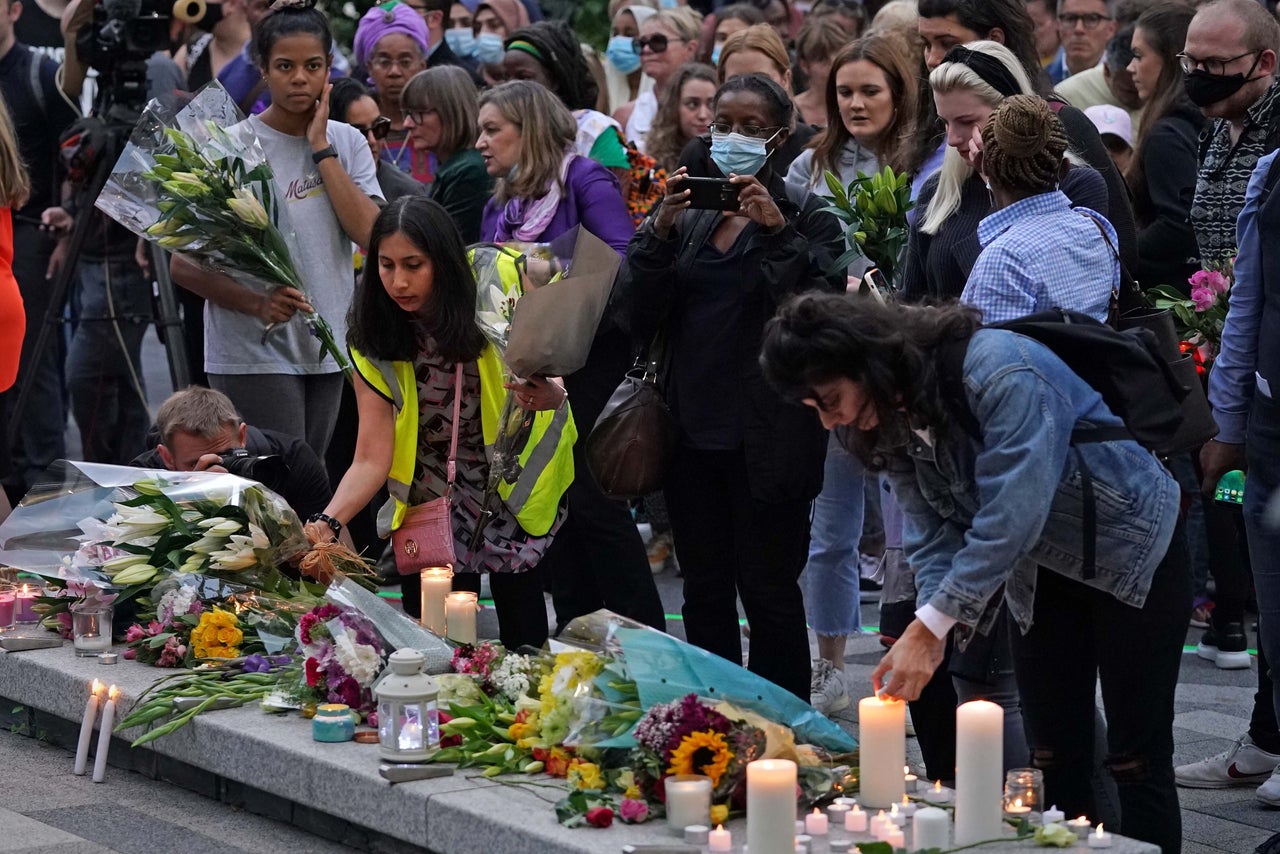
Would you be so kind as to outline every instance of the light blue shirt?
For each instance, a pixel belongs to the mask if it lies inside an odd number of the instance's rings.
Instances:
[[[1237,252],[1228,311],[1221,339],[1221,345],[1209,378],[1209,398],[1219,431],[1216,441],[1234,444],[1244,443],[1249,412],[1256,384],[1258,342],[1263,305],[1260,235],[1257,224],[1259,198],[1268,172],[1278,153],[1272,152],[1259,160],[1248,182],[1244,206],[1237,220]],[[1265,379],[1275,381],[1280,378],[1270,377]]]
[[[1106,323],[1112,290],[1119,285],[1119,262],[1113,248],[1117,242],[1116,232],[1103,215],[1083,207],[1072,208],[1068,196],[1057,190],[1023,199],[984,218],[978,225],[978,240],[984,248],[972,270],[960,300],[981,310],[985,324],[999,323],[1055,308],[1078,311]]]

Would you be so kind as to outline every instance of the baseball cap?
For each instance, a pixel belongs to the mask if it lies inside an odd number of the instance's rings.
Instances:
[[[1117,137],[1130,147],[1133,148],[1133,137],[1132,122],[1128,113],[1122,108],[1110,105],[1095,105],[1085,109],[1084,113],[1093,123],[1101,135],[1111,135]]]

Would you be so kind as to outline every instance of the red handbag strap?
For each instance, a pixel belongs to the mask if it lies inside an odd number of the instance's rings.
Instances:
[[[463,365],[460,361],[455,364],[455,398],[453,408],[452,434],[447,469],[447,484],[446,497],[450,497],[456,477],[456,461],[460,420],[461,400],[463,393]]]

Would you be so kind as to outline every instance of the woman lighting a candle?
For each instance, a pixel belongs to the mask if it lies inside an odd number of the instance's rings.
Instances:
[[[871,675],[877,693],[914,700],[941,661],[948,635],[957,624],[958,642],[990,629],[1001,593],[1014,623],[1015,667],[1034,764],[1044,771],[1046,796],[1072,813],[1095,814],[1091,779],[1095,683],[1100,677],[1108,726],[1109,768],[1118,785],[1124,834],[1176,851],[1180,848],[1180,815],[1172,768],[1174,693],[1191,594],[1186,557],[1177,547],[1179,488],[1155,456],[1132,440],[1070,443],[1073,428],[1122,426],[1097,392],[1046,347],[1009,331],[981,327],[975,310],[962,306],[912,307],[813,292],[787,302],[765,331],[761,360],[767,377],[784,396],[811,405],[869,469],[885,471],[903,507],[905,557],[916,572],[919,608],[913,621]],[[1091,579],[1085,565],[1081,473],[1087,463],[1096,500],[1095,569]],[[976,424],[960,420],[965,405]]]

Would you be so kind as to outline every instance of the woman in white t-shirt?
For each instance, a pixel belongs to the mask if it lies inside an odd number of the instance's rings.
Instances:
[[[280,198],[291,232],[290,249],[308,293],[282,286],[268,293],[175,255],[172,267],[175,282],[207,298],[205,364],[211,387],[228,394],[247,423],[303,438],[322,458],[333,430],[341,394],[342,374],[332,358],[321,358],[320,346],[296,312],[314,307],[333,327],[335,341],[345,341],[346,316],[352,297],[351,242],[366,245],[381,195],[369,146],[356,129],[328,118],[329,69],[332,39],[326,20],[310,0],[298,0],[288,5],[279,4],[258,26],[252,47],[271,95],[271,107],[246,121],[259,140],[273,170]]]
[[[658,108],[658,97],[666,88],[667,82],[680,66],[692,60],[696,54],[701,30],[701,15],[687,6],[661,10],[643,22],[637,44],[643,72],[653,79],[653,88],[619,109],[614,117],[625,129],[627,138],[643,152],[648,131]]]

